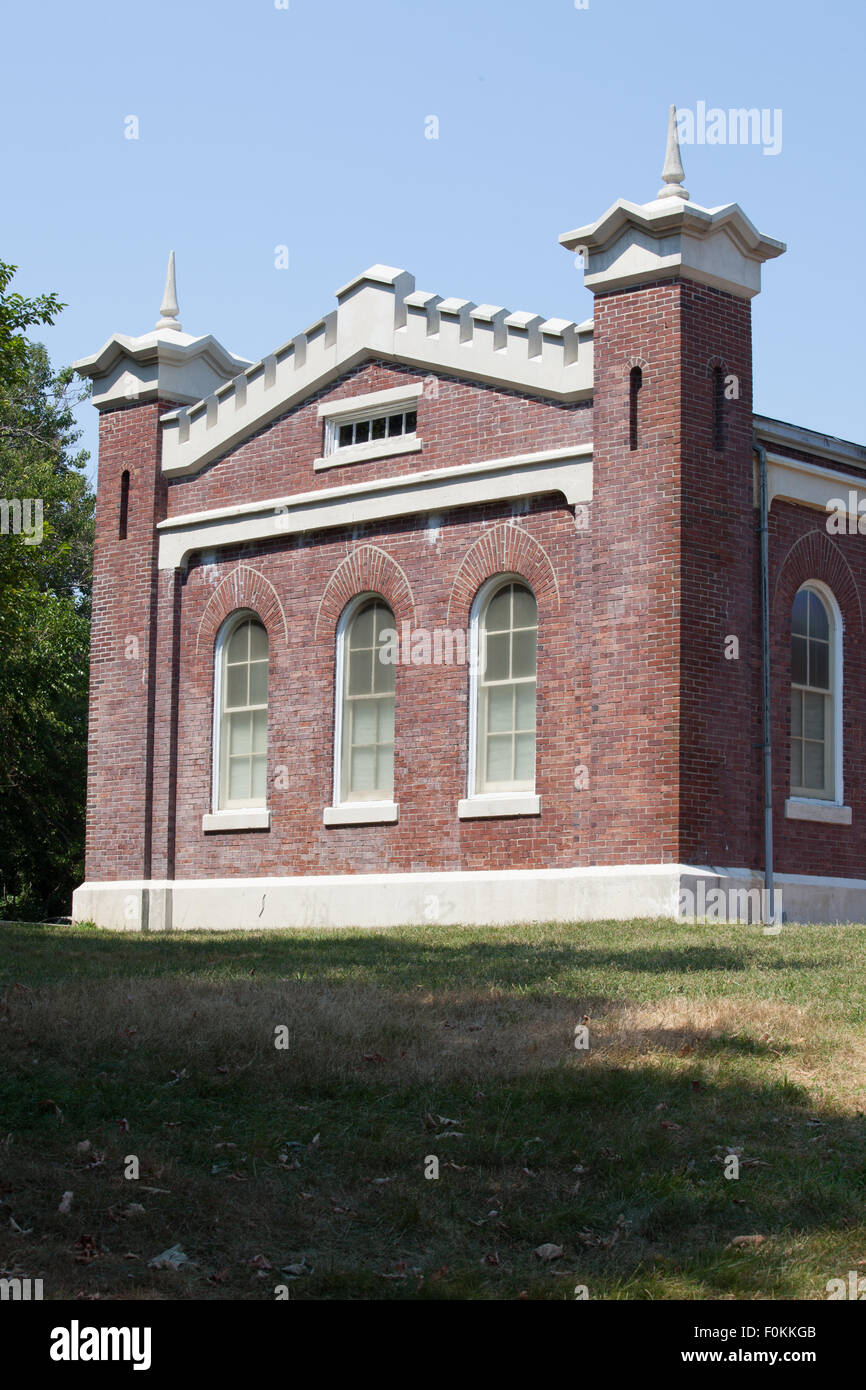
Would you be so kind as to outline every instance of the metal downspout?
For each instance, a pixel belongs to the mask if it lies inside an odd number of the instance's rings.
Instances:
[[[775,922],[773,855],[772,764],[771,747],[770,662],[769,544],[767,460],[765,448],[754,439],[754,449],[759,461],[761,608],[762,646],[762,700],[764,835],[764,870],[765,902],[768,906],[763,915],[767,925]]]

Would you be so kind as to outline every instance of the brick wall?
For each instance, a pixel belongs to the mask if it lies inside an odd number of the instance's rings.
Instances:
[[[770,516],[770,552],[773,684],[772,688],[775,857],[778,872],[866,878],[866,790],[862,773],[866,751],[866,645],[864,639],[866,592],[866,540],[860,536],[827,535],[825,514],[775,500]],[[843,628],[843,798],[852,811],[852,825],[830,825],[785,819],[784,806],[789,784],[790,734],[790,619],[792,602],[799,587],[809,580],[822,581],[831,589],[842,612]]]
[[[153,402],[105,413],[100,418],[98,493],[96,510],[89,730],[86,868],[87,879],[149,877],[151,852],[150,809],[151,804],[155,682],[154,659],[156,524],[165,514],[166,487],[159,470],[158,415],[174,407],[171,402]],[[128,469],[130,477],[126,539],[119,539],[121,476]]]
[[[317,404],[420,379],[417,371],[379,361],[357,368],[194,477],[163,482],[159,472],[158,418],[171,402],[109,412],[101,418],[89,762],[87,878],[100,879],[557,867],[662,861],[759,867],[762,862],[758,519],[753,499],[750,309],[742,300],[688,282],[670,281],[599,296],[595,307],[595,401],[567,406],[430,374],[417,410],[423,452],[313,473],[323,434]],[[335,632],[342,608],[355,593],[374,588],[391,603],[398,628],[467,628],[473,595],[487,578],[508,569],[526,576],[539,604],[537,788],[544,806],[541,817],[460,821],[456,804],[467,793],[468,671],[463,664],[396,667],[395,825],[324,827],[322,813],[332,800]],[[777,869],[863,877],[863,802],[859,782],[866,698],[863,646],[864,541],[827,536],[821,515],[776,502],[771,523]],[[155,523],[166,516],[379,477],[585,442],[594,439],[595,498],[584,530],[559,495],[277,540],[193,560],[186,575],[156,571]],[[845,788],[855,821],[851,828],[787,821],[789,618],[793,594],[807,578],[823,579],[836,593],[845,622]],[[201,817],[210,810],[214,641],[225,616],[241,606],[259,612],[270,636],[269,832],[202,833]],[[737,378],[736,396],[724,405],[724,447],[713,434],[713,371]],[[629,446],[629,376],[640,365],[637,449]],[[127,540],[117,538],[122,469],[131,476]],[[726,659],[726,638],[739,641],[738,659]]]

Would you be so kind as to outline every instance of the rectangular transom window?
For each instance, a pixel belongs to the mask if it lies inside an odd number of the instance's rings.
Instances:
[[[414,436],[417,428],[417,411],[413,409],[396,410],[346,421],[338,419],[326,421],[325,454],[331,454],[340,449],[394,439],[403,436]]]

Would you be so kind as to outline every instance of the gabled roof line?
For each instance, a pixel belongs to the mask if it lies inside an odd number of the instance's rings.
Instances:
[[[376,264],[337,291],[338,308],[220,386],[207,398],[163,415],[163,471],[171,477],[192,474],[363,360],[382,358],[425,371],[453,374],[562,401],[586,400],[593,394],[592,320],[580,323],[502,308],[415,290],[414,278],[403,270]]]

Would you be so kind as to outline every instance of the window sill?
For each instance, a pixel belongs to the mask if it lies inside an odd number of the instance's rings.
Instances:
[[[348,446],[336,450],[327,456],[314,459],[313,467],[316,472],[338,466],[384,458],[421,451],[423,442],[415,435],[409,434],[386,439]]]
[[[458,802],[458,819],[468,819],[519,816],[535,816],[541,813],[541,800],[540,795],[527,794],[479,796],[463,799]]]
[[[202,818],[202,830],[206,833],[246,830],[271,830],[271,812],[266,808],[242,808],[235,810],[228,810],[204,814]]]
[[[852,821],[851,807],[817,800],[790,798],[785,802],[785,816],[790,819],[833,824],[850,825]]]
[[[380,802],[370,803],[358,802],[323,808],[323,823],[328,826],[396,823],[399,819],[399,805],[392,802]]]

